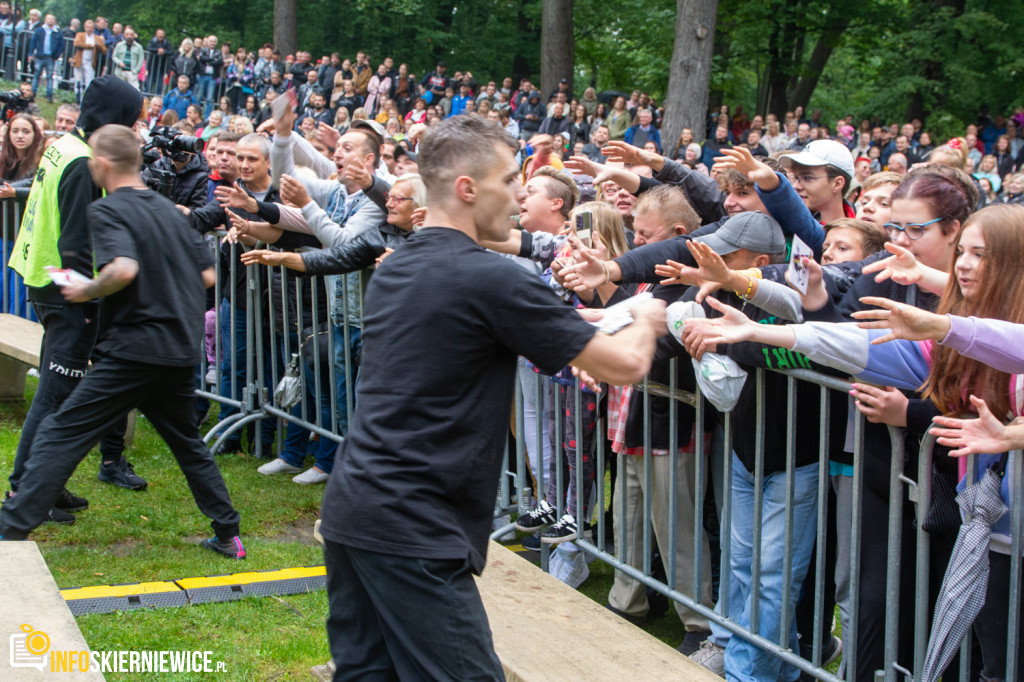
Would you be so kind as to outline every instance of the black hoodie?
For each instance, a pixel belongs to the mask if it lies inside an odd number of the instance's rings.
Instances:
[[[88,205],[101,196],[100,189],[93,184],[87,165],[88,159],[84,157],[72,161],[65,169],[58,184],[58,208],[60,216],[60,233],[58,244],[63,266],[83,273],[92,271],[93,264],[91,240],[86,219]],[[87,141],[92,132],[107,124],[133,125],[141,116],[143,101],[142,94],[120,79],[110,74],[93,80],[84,94],[77,129],[71,133]],[[56,285],[51,284],[41,288],[29,288],[28,297],[32,301],[62,305],[66,302]]]

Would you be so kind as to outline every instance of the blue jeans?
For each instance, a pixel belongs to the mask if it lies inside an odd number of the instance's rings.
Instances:
[[[779,642],[782,608],[789,608],[789,648],[799,652],[795,612],[814,546],[816,531],[818,463],[795,468],[794,475],[792,567],[789,605],[782,605],[784,553],[786,549],[785,534],[786,472],[782,471],[764,475],[762,488],[761,553],[760,587],[755,596],[751,589],[754,525],[754,474],[748,471],[737,456],[732,454],[732,495],[731,558],[728,595],[721,595],[716,611],[723,613],[723,600],[728,599],[728,615],[737,625],[749,629],[752,598],[759,598],[759,625],[757,634],[773,642]],[[783,665],[781,660],[743,639],[713,625],[713,641],[721,646],[726,638],[725,673],[728,680],[772,682],[778,679],[797,680],[800,671],[789,666],[780,679]]]
[[[54,58],[47,56],[36,56],[34,59],[34,64],[32,84],[33,93],[37,91],[41,74],[45,71],[47,75],[46,78],[46,95],[48,99],[52,99],[53,83],[53,74]]]
[[[334,326],[335,371],[336,389],[336,404],[338,424],[338,432],[343,435],[347,435],[350,418],[348,411],[348,387],[345,374],[346,354],[348,357],[352,391],[352,406],[354,411],[358,378],[359,359],[361,351],[361,327],[349,326],[349,345],[346,349],[343,326]]]
[[[208,117],[214,105],[214,98],[216,94],[216,79],[211,75],[201,74],[197,76],[197,95],[200,101],[205,103],[204,118]]]

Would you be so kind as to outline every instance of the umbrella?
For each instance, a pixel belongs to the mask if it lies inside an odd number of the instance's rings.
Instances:
[[[963,490],[956,499],[963,512],[971,515],[971,521],[962,525],[950,559],[937,602],[924,664],[917,682],[933,682],[939,678],[957,652],[961,642],[984,605],[989,577],[989,543],[992,525],[1001,519],[1008,510],[1000,495],[1002,475],[991,467],[979,482]]]

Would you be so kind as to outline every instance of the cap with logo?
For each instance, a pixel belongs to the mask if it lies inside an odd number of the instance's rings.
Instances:
[[[854,173],[853,161],[849,149],[840,143],[832,140],[815,140],[806,145],[803,150],[795,154],[785,155],[780,158],[779,163],[783,168],[788,168],[792,163],[810,167],[817,167],[831,165],[852,177]]]
[[[713,233],[696,238],[695,241],[706,244],[719,255],[725,255],[743,249],[760,254],[776,255],[785,252],[786,248],[784,236],[780,225],[773,217],[759,211],[749,211],[737,214],[728,219]]]

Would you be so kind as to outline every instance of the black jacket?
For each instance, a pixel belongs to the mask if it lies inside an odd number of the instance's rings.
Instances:
[[[345,274],[373,266],[376,258],[384,253],[386,248],[398,249],[412,233],[385,222],[376,229],[367,229],[346,243],[331,247],[302,253],[303,262],[309,275]]]
[[[199,67],[197,75],[208,75],[213,78],[219,78],[221,70],[223,66],[223,57],[220,48],[202,48],[199,53],[198,59]],[[212,68],[212,73],[207,73],[207,67]]]
[[[170,159],[164,156],[150,167],[146,167],[142,173],[142,177],[150,187],[156,189],[156,182],[158,178],[156,171],[170,171],[175,175],[170,198],[175,204],[187,206],[191,209],[198,209],[206,205],[207,189],[207,182],[209,170],[203,154],[193,154],[191,159],[180,172],[176,171]]]

